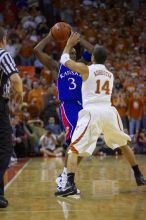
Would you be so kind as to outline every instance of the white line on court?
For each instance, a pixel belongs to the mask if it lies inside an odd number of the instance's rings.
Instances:
[[[20,210],[8,211],[4,211],[4,209],[1,213],[0,211],[0,214],[6,213],[10,214],[13,213],[11,214],[16,213],[48,213],[53,212],[54,213],[61,212],[62,214],[62,210],[58,209],[60,210]],[[74,212],[78,211],[81,212],[85,212],[83,213],[90,211],[88,210],[87,210],[83,209],[85,210],[81,209],[75,209],[73,210],[69,210],[69,212]]]
[[[16,179],[22,172],[29,164],[30,163],[32,159],[29,159],[28,162],[25,163],[23,167],[19,170],[15,176],[5,185],[4,190],[8,190],[7,189]]]

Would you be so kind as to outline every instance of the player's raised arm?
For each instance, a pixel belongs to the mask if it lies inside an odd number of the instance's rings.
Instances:
[[[50,56],[44,52],[44,49],[48,43],[53,40],[52,35],[51,37],[51,32],[49,32],[49,34],[38,43],[34,48],[34,52],[37,57],[42,64],[46,66],[46,67],[50,69],[50,66],[53,66],[54,68],[58,68],[58,62],[56,61]]]
[[[83,48],[87,49],[88,52],[92,54],[94,47],[93,45],[82,36],[80,38],[80,44]]]
[[[72,48],[79,42],[80,42],[80,34],[76,32],[73,32],[69,38],[65,47],[62,55],[61,58],[60,62],[67,67],[73,71],[76,72],[80,73],[82,76],[83,80],[86,80],[88,77],[89,72],[88,67],[88,66],[83,63],[77,62],[74,61],[70,59],[69,53]]]

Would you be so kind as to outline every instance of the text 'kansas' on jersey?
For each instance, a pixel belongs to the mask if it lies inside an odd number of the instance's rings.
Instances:
[[[81,86],[82,88],[82,78],[80,74],[76,72],[74,72],[68,68],[61,64],[60,64],[59,68],[58,79],[58,92],[59,100],[64,101],[71,101],[76,100],[82,103]]]

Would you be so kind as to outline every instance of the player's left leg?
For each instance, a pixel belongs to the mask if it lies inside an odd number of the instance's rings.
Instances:
[[[143,176],[136,161],[135,155],[134,154],[131,148],[127,145],[120,147],[123,154],[126,158],[127,160],[130,164],[133,170],[136,182],[138,186],[145,185],[146,185],[146,181]]]
[[[66,132],[66,143],[68,147],[70,144],[72,135],[76,126],[77,121],[78,117],[78,113],[82,108],[82,106],[77,102],[65,102],[61,104],[60,108],[60,112],[61,118],[64,128],[64,129]],[[56,181],[57,185],[57,189],[58,191],[63,189],[65,186],[67,182],[67,163],[68,157],[67,152],[66,152],[64,164],[64,168],[62,173],[57,177]],[[79,164],[82,159],[80,156],[77,163]],[[78,195],[80,192],[78,189],[77,191]]]
[[[94,125],[92,128],[91,121],[91,116],[89,112],[85,110],[83,110],[79,113],[79,117],[76,128],[72,137],[72,141],[69,147],[68,153],[67,168],[67,183],[65,187],[61,190],[55,193],[56,196],[64,196],[73,195],[77,194],[77,189],[74,182],[75,174],[77,166],[78,159],[79,155],[81,156],[87,157],[91,155],[95,149],[98,136],[99,136],[98,129],[95,133],[94,129]]]
[[[75,178],[75,174],[77,166],[77,163],[78,157],[77,153],[71,152],[70,152],[68,156],[67,167],[68,172],[67,177],[67,182],[64,188],[61,188],[63,189],[56,192],[55,193],[56,196],[63,196],[76,195],[77,193],[77,189],[75,185],[74,178]]]
[[[67,176],[67,167],[68,155],[66,155],[65,158],[64,168],[62,173],[56,178],[57,188],[58,191],[60,191],[65,188],[67,181],[68,177]],[[83,157],[78,157],[77,160],[77,167],[81,161],[82,161]],[[80,190],[78,188],[77,190],[77,194],[80,194]]]
[[[130,142],[131,142],[131,140],[130,136],[124,133],[123,128],[122,122],[120,117],[117,111],[114,107],[112,107],[109,109],[109,113],[107,113],[106,119],[108,118],[108,114],[110,115],[109,119],[105,121],[105,125],[106,129],[104,133],[105,140],[107,145],[108,146],[113,149],[120,146],[121,149],[123,154],[126,158],[127,160],[130,164],[134,172],[135,179],[138,186],[146,184],[146,182],[137,164],[134,153],[133,152],[127,143]],[[112,136],[112,140],[111,138]]]

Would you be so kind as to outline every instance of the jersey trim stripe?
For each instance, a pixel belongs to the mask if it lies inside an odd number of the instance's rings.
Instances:
[[[74,152],[78,153],[78,151],[75,146],[82,138],[86,132],[87,129],[91,120],[91,115],[90,113],[90,117],[87,125],[81,135],[73,142],[71,144],[69,148],[72,152]],[[76,128],[75,127],[75,129],[76,129]]]
[[[64,104],[62,103],[60,108],[61,110],[61,116],[63,124],[65,128],[66,136],[66,140],[68,140],[72,137],[70,137],[71,131],[70,127],[71,129],[70,123],[66,115],[64,107]],[[68,127],[68,131],[67,129]]]

